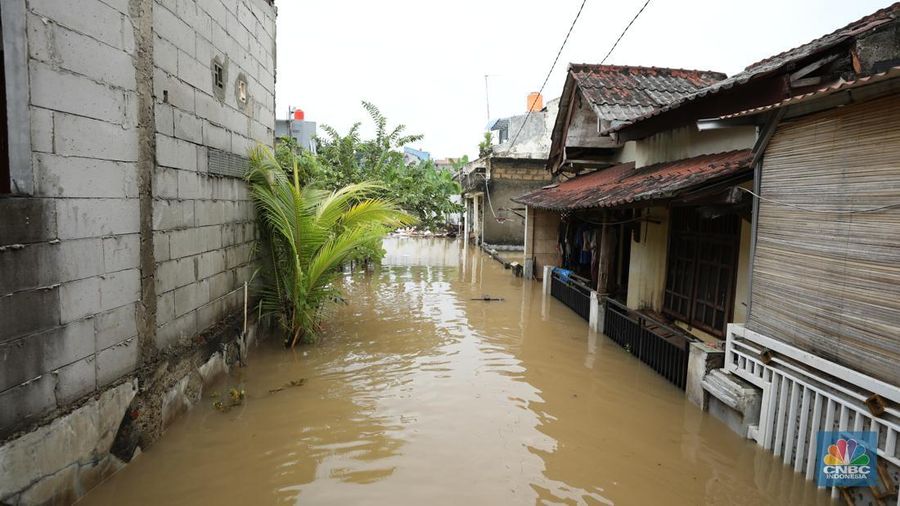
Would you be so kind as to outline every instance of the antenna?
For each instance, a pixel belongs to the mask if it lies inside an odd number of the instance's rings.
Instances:
[[[490,121],[491,117],[490,113],[489,98],[489,94],[488,79],[489,75],[485,74],[484,76],[485,80],[486,101],[487,117],[487,121]]]

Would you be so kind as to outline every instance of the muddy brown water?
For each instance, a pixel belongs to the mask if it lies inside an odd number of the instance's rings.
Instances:
[[[201,404],[177,421],[157,444],[83,499],[85,505],[170,504],[500,505],[505,504],[827,504],[827,496],[772,457],[689,403],[683,394],[604,336],[589,332],[585,321],[557,301],[542,296],[539,284],[517,279],[486,255],[451,240],[398,238],[385,242],[389,253],[381,269],[347,276],[344,287],[349,304],[337,308],[329,319],[325,338],[319,344],[288,351],[272,343],[254,349],[248,367],[233,371],[215,392],[240,384],[247,394],[244,404],[224,414],[215,410],[208,391]],[[501,303],[471,300],[484,294],[505,299]],[[269,392],[302,377],[304,385]]]

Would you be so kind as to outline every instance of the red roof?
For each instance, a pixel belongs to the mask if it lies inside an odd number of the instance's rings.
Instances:
[[[679,108],[686,104],[729,89],[745,85],[751,81],[774,74],[785,69],[791,70],[794,66],[808,58],[854,40],[859,36],[887,23],[895,22],[900,15],[900,1],[851,23],[844,27],[805,44],[757,62],[747,67],[741,72],[729,78],[717,82],[694,93],[680,97],[649,112],[633,118],[631,122],[626,124],[615,124],[600,133],[606,135],[624,129],[648,119]]]
[[[544,188],[513,199],[515,201],[535,208],[555,210],[568,210],[622,206],[636,202],[671,198],[703,184],[749,171],[752,158],[750,149],[705,155],[671,162],[660,163],[635,169],[633,162],[618,165]]]
[[[583,64],[570,64],[569,72],[586,98],[602,119],[613,121],[627,121],[656,109],[661,106],[684,97],[726,78],[725,74],[709,71],[650,67]]]

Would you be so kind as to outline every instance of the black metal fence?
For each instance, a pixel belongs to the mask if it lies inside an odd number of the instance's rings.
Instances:
[[[551,295],[573,310],[585,320],[589,320],[590,316],[590,296],[591,290],[588,285],[588,281],[570,273],[567,280],[562,278],[555,268],[551,277]]]
[[[689,340],[681,334],[630,310],[625,306],[608,298],[605,305],[604,334],[648,365],[655,371],[680,388],[685,389],[689,351]]]

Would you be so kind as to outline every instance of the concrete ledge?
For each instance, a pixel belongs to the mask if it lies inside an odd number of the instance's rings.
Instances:
[[[40,504],[52,501],[61,502],[74,502],[80,494],[98,484],[121,467],[122,463],[109,453],[119,427],[128,407],[138,391],[137,380],[132,380],[105,391],[76,410],[3,445],[0,449],[0,500],[3,504]]]
[[[728,373],[721,369],[716,369],[708,374],[702,382],[702,387],[709,395],[708,411],[715,417],[724,422],[735,432],[744,437],[749,437],[751,427],[757,426],[759,422],[762,394],[760,390],[744,380]]]
[[[708,405],[707,401],[708,397],[704,390],[702,383],[710,371],[724,367],[724,351],[718,349],[701,342],[692,342],[690,346],[688,364],[686,387],[686,395],[691,402],[703,410],[707,410]]]

